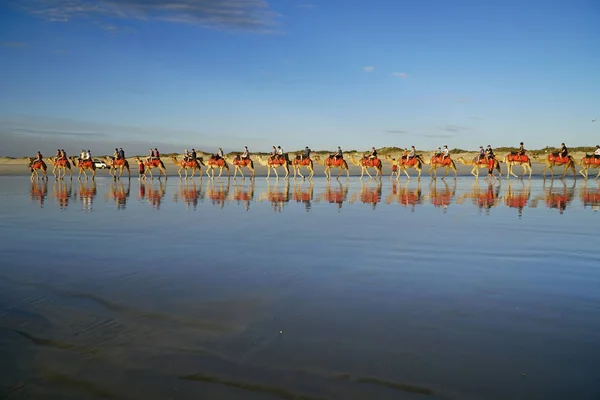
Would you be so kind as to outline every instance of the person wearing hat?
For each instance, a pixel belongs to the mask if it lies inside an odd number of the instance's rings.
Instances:
[[[563,158],[566,158],[568,155],[568,150],[566,146],[565,147],[565,143],[561,143],[561,149],[559,153],[559,156]]]
[[[494,158],[494,153],[492,148],[491,145],[488,145],[486,151],[486,156],[485,158],[488,163],[489,161],[489,160]]]
[[[249,158],[249,151],[247,146],[244,147],[244,152],[242,154],[241,158],[244,159],[244,160]]]
[[[520,156],[524,156],[525,155],[525,151],[524,144],[523,142],[520,142],[520,146],[517,154]]]
[[[125,159],[125,154],[123,148],[119,148],[119,158],[121,159]]]
[[[485,160],[485,151],[482,145],[481,147],[480,145],[479,150],[479,154],[477,158],[477,162],[481,162],[484,158]]]
[[[305,158],[309,159],[310,157],[311,150],[310,149],[308,146],[305,146],[305,148],[304,152],[300,155],[300,159],[301,161]]]
[[[411,149],[407,156],[407,162],[408,162],[414,158],[416,154],[416,150],[414,145],[410,147],[412,148]]]
[[[442,151],[443,156],[442,157],[442,161],[449,157],[449,150],[447,145],[444,145],[444,147]]]
[[[343,152],[340,146],[338,146],[338,148],[336,152],[333,156],[334,160],[343,159]]]

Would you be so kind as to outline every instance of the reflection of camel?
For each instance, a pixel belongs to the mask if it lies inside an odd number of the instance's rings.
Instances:
[[[356,160],[353,154],[349,154],[349,157],[352,163],[356,166],[361,166],[361,174],[360,179],[362,179],[365,172],[370,178],[374,178],[369,172],[369,168],[374,168],[376,173],[375,178],[383,176],[383,168],[381,160],[377,158],[362,157],[360,160]]]
[[[247,212],[250,207],[251,202],[253,201],[254,195],[255,183],[252,179],[250,185],[246,190],[243,185],[235,185],[234,188],[233,200],[238,202],[238,204],[243,203]]]
[[[513,187],[510,181],[506,190],[503,197],[503,201],[505,205],[511,208],[517,208],[519,217],[521,217],[523,212],[524,207],[526,206],[530,198],[531,188],[531,183],[526,187],[522,181],[522,187],[514,188]]]
[[[454,182],[452,189],[450,189],[446,181],[442,181],[445,186],[443,190],[437,190],[437,180],[431,180],[429,185],[430,191],[428,196],[433,206],[437,208],[439,207],[443,208],[445,212],[448,207],[452,202],[455,195],[456,189],[456,179]]]
[[[346,161],[342,158],[335,159],[331,156],[329,156],[324,159],[322,164],[326,167],[324,173],[328,180],[331,178],[331,169],[337,167],[340,171],[336,178],[339,178],[345,170],[348,178],[349,178],[349,169]],[[320,158],[317,154],[314,158],[315,162],[320,162]]]
[[[40,169],[43,173],[42,179],[48,179],[47,172],[47,167],[44,161],[42,160],[35,161],[34,158],[28,158],[29,162],[29,167],[32,173],[30,179],[31,180],[33,180],[35,175],[36,179],[40,179],[39,174]]]
[[[490,162],[484,160],[486,159],[481,159],[481,161],[470,160],[466,160],[462,157],[457,157],[457,161],[464,165],[470,166],[472,167],[471,174],[478,178],[479,176],[479,169],[489,169]],[[500,164],[498,160],[494,158],[493,161],[493,169],[498,171],[499,178],[501,178],[502,174],[500,167]]]
[[[554,154],[548,154],[547,157],[542,159],[538,156],[534,155],[533,158],[540,162],[545,164],[545,169],[544,167],[543,173],[544,179],[546,176],[546,171],[550,171],[552,177],[554,177],[553,169],[552,168],[556,166],[563,166],[564,170],[561,178],[565,177],[568,170],[571,169],[576,178],[576,173],[573,159],[570,155],[566,158],[558,157]]]
[[[59,204],[60,209],[66,209],[69,203],[69,199],[71,198],[72,194],[72,187],[71,182],[67,183],[61,180],[62,181],[55,181],[53,187],[54,191],[54,195]]]
[[[185,202],[187,209],[191,205],[195,211],[200,200],[203,199],[202,188],[200,185],[200,189],[197,189],[195,182],[193,181],[186,181],[184,186],[180,181],[179,188],[179,193],[175,193],[173,197],[174,201],[177,202],[181,199]]]
[[[207,176],[213,179],[214,177],[214,169],[219,169],[219,174],[217,177],[217,179],[221,177],[224,168],[226,171],[227,169],[228,177],[230,176],[230,171],[229,166],[227,162],[224,158],[216,159],[212,155],[207,162],[206,171]],[[209,175],[209,171],[211,172]]]
[[[325,188],[325,192],[318,196],[318,201],[325,201],[329,203],[333,203],[337,204],[339,210],[342,208],[342,204],[346,201],[348,195],[349,189],[349,183],[342,187],[342,183],[338,181],[339,188],[332,189],[330,181],[327,181]]]
[[[584,208],[591,206],[596,213],[600,208],[600,182],[598,182],[597,188],[591,188],[586,185],[581,187],[580,192],[580,198]]]
[[[154,208],[159,209],[163,199],[166,194],[166,189],[162,180],[159,179],[159,185],[158,189],[155,189],[152,182],[145,183],[144,195],[147,200]]]
[[[308,188],[303,190],[300,184],[295,184],[293,190],[292,198],[296,201],[305,205],[307,213],[311,208],[311,203],[313,199],[313,193],[314,185],[311,179]]]
[[[225,187],[222,182],[216,182],[211,179],[207,185],[206,194],[207,198],[211,201],[213,205],[218,205],[223,208],[228,198],[230,186],[230,181],[228,180]],[[215,182],[219,186],[215,188]]]
[[[300,156],[296,156],[296,157],[292,162],[294,170],[294,178],[295,180],[297,174],[301,176],[303,179],[306,177],[301,174],[301,171],[302,167],[306,167],[308,169],[309,173],[308,178],[310,179],[312,178],[314,174],[313,163],[312,159],[308,158],[303,158],[301,161]]]
[[[462,194],[456,201],[457,204],[463,204],[466,199],[471,199],[473,203],[479,207],[479,209],[485,209],[487,213],[492,207],[496,207],[499,203],[499,197],[500,185],[493,185],[491,180],[485,189],[479,189],[479,182],[475,181],[473,184],[473,188],[471,192]]]
[[[269,179],[271,170],[275,172],[276,177],[279,178],[277,171],[277,167],[283,167],[286,173],[285,174],[284,179],[287,179],[289,175],[289,169],[291,162],[288,157],[288,154],[285,154],[282,159],[281,157],[275,158],[271,158],[264,160],[261,156],[257,156],[257,159],[262,166],[268,167],[268,171],[266,179]]]
[[[589,156],[587,154],[580,160],[581,170],[578,172],[586,179],[588,179],[588,170],[594,168],[598,169],[598,173],[594,179],[598,179],[600,176],[600,158],[595,158],[593,155]]]
[[[375,209],[377,204],[381,201],[382,193],[382,184],[381,180],[376,181],[375,187],[370,187],[369,184],[364,184],[361,180],[361,189],[360,194],[354,193],[349,202],[352,205],[357,199],[360,199],[360,202],[365,203],[371,204],[373,210]]]
[[[520,178],[512,172],[512,167],[515,165],[521,165],[523,168],[523,174],[521,180],[529,170],[529,179],[531,179],[532,171],[531,162],[530,158],[526,155],[519,155],[510,153],[512,154],[507,154],[504,158],[504,162],[506,163],[508,168],[507,173],[506,179],[509,179],[510,174],[516,178]]]
[[[164,174],[166,180],[168,178],[165,166],[162,160],[161,159],[153,158],[155,159],[148,160],[144,160],[144,165],[151,176],[151,179],[153,179],[152,169],[157,168],[159,169],[159,175],[158,179],[160,179],[163,174]],[[142,161],[139,157],[135,157],[136,160],[138,164]]]
[[[115,179],[120,178],[123,174],[123,170],[126,169],[128,173],[128,177],[130,180],[130,168],[129,163],[127,159],[118,159],[106,157],[104,159],[106,163],[110,167],[109,174]],[[117,177],[117,169],[120,171]]]
[[[200,178],[202,178],[202,170],[201,165],[205,165],[204,164],[201,158],[197,158],[196,160],[192,161],[186,161],[184,160],[178,161],[176,156],[172,154],[171,159],[175,165],[179,165],[179,170],[177,171],[181,179],[183,178],[181,173],[182,169],[185,173],[185,178],[188,179],[188,169],[191,169],[193,171],[190,177],[192,180],[197,169],[199,172]]]
[[[447,176],[451,169],[454,173],[456,179],[457,175],[457,171],[456,166],[454,162],[450,157],[446,157],[444,160],[442,156],[436,156],[434,155],[429,161],[425,160],[423,162],[430,166],[429,171],[433,178],[437,177],[437,169],[443,167],[445,168],[445,173],[442,179]]]
[[[53,169],[52,172],[56,179],[63,179],[66,175],[66,171],[68,170],[70,174],[70,179],[72,179],[72,172],[71,165],[68,159],[67,158],[61,159],[60,159],[55,162],[53,158],[48,158],[49,163],[53,165]],[[58,170],[58,175],[56,172],[57,168]],[[61,174],[62,171],[62,176]]]
[[[423,163],[420,156],[415,156],[409,161],[402,157],[395,161],[391,157],[390,155],[385,155],[385,159],[392,165],[396,165],[398,169],[404,172],[408,180],[412,179],[408,173],[406,169],[413,168],[418,172],[418,178],[419,180],[422,172],[422,165]],[[396,179],[399,180],[400,176],[398,172]]]
[[[79,197],[81,201],[84,210],[91,210],[93,203],[94,199],[97,193],[96,183],[94,179],[89,187],[87,183],[79,182]]]
[[[112,198],[115,202],[117,206],[117,209],[121,210],[126,208],[126,202],[130,195],[130,185],[128,181],[127,187],[121,182],[111,182],[110,191],[106,194],[107,198]]]
[[[243,159],[238,155],[233,158],[228,157],[224,157],[227,162],[235,166],[234,175],[235,180],[238,170],[244,180],[245,178],[243,174],[242,167],[245,167],[249,169],[251,173],[251,179],[254,178],[255,172],[253,162],[250,158]]]
[[[387,198],[385,203],[390,204],[395,201],[406,207],[410,207],[413,212],[415,207],[415,206],[423,203],[421,185],[420,179],[416,188],[408,188],[409,182],[405,182],[403,186],[399,183],[392,183],[392,190],[391,194]]]
[[[92,159],[88,160],[84,160],[80,162],[78,162],[78,160],[75,156],[70,157],[73,165],[79,168],[79,172],[78,179],[82,178],[81,177],[82,172],[86,178],[87,180],[88,178],[88,174],[87,176],[86,170],[88,170],[92,171],[92,178],[94,181],[96,173],[96,168],[95,164]]]
[[[260,201],[267,200],[272,204],[273,210],[281,212],[285,204],[289,202],[290,198],[290,185],[289,180],[286,180],[284,189],[280,189],[277,183],[272,187],[271,184],[268,180],[267,185],[267,193],[261,193],[258,199]]]
[[[553,187],[554,180],[551,180],[549,187],[546,189],[546,181],[544,181],[543,188],[545,193],[541,195],[535,196],[531,203],[531,207],[535,208],[540,200],[545,200],[546,206],[552,209],[558,209],[560,214],[564,214],[563,213],[569,203],[571,203],[575,195],[575,180],[571,187],[567,187],[566,182],[561,181],[563,186],[562,191],[555,191]]]
[[[47,180],[43,180],[41,183],[34,181],[31,182],[30,197],[31,200],[39,201],[41,207],[43,207],[45,199],[47,195],[48,189],[47,185]]]

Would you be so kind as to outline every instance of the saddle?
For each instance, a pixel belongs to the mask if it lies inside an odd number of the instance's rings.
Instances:
[[[81,161],[80,162],[80,166],[83,167],[92,167],[94,165],[93,160],[83,160]]]
[[[592,155],[594,154],[590,155],[586,154],[586,155],[583,160],[582,159],[584,165],[600,165],[600,156]]]
[[[450,157],[446,157],[444,160],[442,155],[438,155],[440,156],[433,156],[431,160],[432,163],[443,165],[450,165],[451,161]]]
[[[342,166],[344,161],[343,158],[341,158],[335,159],[333,155],[330,155],[328,159],[326,161],[326,165],[329,166]]]
[[[379,159],[376,157],[372,159],[371,159],[367,157],[363,157],[363,165],[366,167],[374,167],[379,165]]]
[[[527,162],[529,161],[529,157],[526,155],[519,155],[518,153],[512,152],[507,158],[508,161],[517,162]]]
[[[418,161],[418,157],[416,156],[409,160],[406,158],[409,156],[404,157],[404,155],[401,160],[401,164],[403,165],[412,166],[416,165]]]

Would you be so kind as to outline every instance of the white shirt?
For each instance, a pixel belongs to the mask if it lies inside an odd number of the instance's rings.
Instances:
[[[217,154],[219,157],[223,157],[223,153],[220,149]]]
[[[442,151],[444,155],[448,155],[449,154],[449,150],[448,148],[444,148]]]
[[[284,149],[280,148],[277,150],[277,154],[279,155],[283,155],[283,150]]]
[[[86,152],[81,152],[80,155],[80,159],[85,159],[86,157]]]
[[[91,159],[92,158],[91,154],[92,153],[88,151],[86,154],[86,158],[89,159]]]
[[[600,148],[599,148],[595,150],[594,155],[600,155]]]

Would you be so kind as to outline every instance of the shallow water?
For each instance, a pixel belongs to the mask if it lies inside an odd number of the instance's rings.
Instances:
[[[317,399],[508,399],[592,399],[600,397],[600,253],[596,250],[600,202],[600,183],[581,180],[476,182],[471,178],[412,181],[333,180],[293,181],[193,181],[116,182],[102,177],[95,182],[29,182],[26,177],[0,177],[0,350],[1,354],[0,393],[15,399],[44,398],[108,398],[149,399],[184,398],[247,399],[294,398]]]

